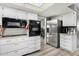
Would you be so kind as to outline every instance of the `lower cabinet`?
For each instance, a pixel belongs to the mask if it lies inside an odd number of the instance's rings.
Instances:
[[[17,50],[7,53],[6,53],[1,56],[18,56],[28,53],[28,52],[27,48],[22,48],[24,49]]]
[[[76,37],[75,36],[77,35],[72,35],[64,34],[60,34],[60,47],[71,52],[74,52],[76,49]]]
[[[2,56],[20,56],[20,55],[28,54],[28,53],[31,53],[38,50],[40,50],[40,47],[41,47],[41,40],[39,36],[35,38],[35,37],[31,37],[31,38],[29,37],[29,39],[27,39],[27,37],[26,38],[24,38],[25,40],[24,41],[22,40],[22,42],[21,41],[16,43],[15,42],[10,44],[6,44],[6,45],[0,45],[0,55],[2,55]],[[21,38],[20,39],[21,39]],[[23,39],[23,38],[22,39]]]

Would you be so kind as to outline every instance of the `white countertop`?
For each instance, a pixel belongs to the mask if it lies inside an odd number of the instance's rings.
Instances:
[[[64,33],[60,33],[60,35],[70,35],[68,36],[74,35],[78,35],[76,34],[72,34]]]

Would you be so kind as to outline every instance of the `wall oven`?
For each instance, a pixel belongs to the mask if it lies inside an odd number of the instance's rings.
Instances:
[[[40,25],[40,21],[33,20],[29,20],[29,36],[39,36],[40,34],[41,30],[40,27],[41,29]]]
[[[3,17],[2,20],[2,24],[3,28],[24,28],[26,26],[27,22],[24,20],[17,19],[5,17]]]
[[[13,18],[3,17],[2,20],[2,27],[5,29],[2,35],[3,36],[13,36],[26,35],[27,33],[25,30],[25,29],[27,25],[27,21],[22,19],[17,19]]]

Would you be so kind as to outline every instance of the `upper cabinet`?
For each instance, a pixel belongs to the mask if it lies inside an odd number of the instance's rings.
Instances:
[[[28,13],[28,19],[31,20],[38,20],[38,15],[33,13]]]
[[[9,8],[7,7],[3,7],[3,12],[2,10],[3,16],[4,17],[6,17],[17,18],[17,13],[16,9]]]
[[[0,5],[0,25],[2,25],[2,7]]]
[[[62,16],[63,26],[76,26],[76,12],[73,12],[66,14]]]
[[[13,8],[8,7],[0,6],[0,25],[2,25],[2,17],[6,17],[18,19],[29,20],[38,20],[38,15],[33,13],[29,13],[28,11],[28,13],[24,11],[23,11]]]
[[[17,18],[19,19],[23,19],[27,20],[27,13],[22,11],[17,10]]]
[[[15,9],[6,7],[3,7],[3,12],[2,10],[3,16],[3,17],[7,17],[19,19],[27,19],[27,13],[26,12]]]
[[[23,19],[28,20],[26,19],[33,20],[38,20],[38,18],[37,14],[32,13],[28,13],[23,11],[11,8],[5,7],[3,7],[3,12],[2,10],[3,16],[4,17],[8,17],[20,19]]]

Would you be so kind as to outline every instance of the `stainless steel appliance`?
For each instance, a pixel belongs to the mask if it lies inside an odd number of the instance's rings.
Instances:
[[[41,32],[40,21],[33,20],[29,20],[29,36],[39,36]]]
[[[3,17],[2,20],[2,27],[5,29],[3,34],[1,35],[4,36],[12,36],[25,35],[27,34],[25,30],[26,24],[27,26],[27,21],[22,19],[17,19],[13,18]]]
[[[59,36],[61,29],[61,21],[57,20],[56,19],[56,23],[50,22],[52,23],[47,23],[48,26],[49,24],[49,30],[48,31],[49,33],[47,45],[48,44],[52,46],[57,48],[60,47],[60,34]]]

